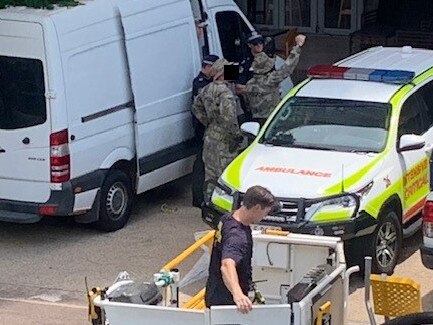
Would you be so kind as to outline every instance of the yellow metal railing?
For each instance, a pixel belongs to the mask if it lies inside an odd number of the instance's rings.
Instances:
[[[196,304],[201,301],[204,301],[205,292],[205,288],[201,289],[196,295],[189,299],[182,307],[185,308],[189,309],[193,309]]]
[[[278,230],[270,229],[265,229],[264,233],[270,235],[286,236],[290,233],[287,231]]]
[[[213,230],[207,233],[193,244],[172,260],[162,267],[161,271],[169,271],[175,268],[186,259],[190,256],[203,245],[207,245],[210,249],[212,247],[215,233],[215,231]],[[198,292],[198,293],[183,304],[182,308],[193,309],[205,309],[205,303],[204,299],[205,295],[205,288],[204,288]]]
[[[204,236],[197,241],[192,245],[186,249],[180,254],[172,260],[162,267],[162,270],[168,271],[176,267],[187,258],[203,245],[213,241],[215,231],[213,230],[211,231],[210,231]]]
[[[315,325],[321,325],[326,323],[330,320],[331,310],[331,303],[332,302],[328,301],[321,306],[320,306],[316,320]]]

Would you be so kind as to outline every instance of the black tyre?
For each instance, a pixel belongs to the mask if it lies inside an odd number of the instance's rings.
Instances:
[[[99,213],[99,220],[94,224],[98,229],[110,232],[111,231],[115,231],[124,227],[130,217],[133,198],[133,193],[130,179],[122,172],[118,170],[113,170],[107,176],[101,189]]]
[[[368,246],[369,250],[368,255],[372,257],[372,272],[380,274],[381,273],[392,274],[395,267],[398,261],[398,258],[400,254],[402,245],[402,232],[400,219],[396,213],[390,209],[384,209],[379,217],[379,221],[375,231],[370,237],[371,240]]]

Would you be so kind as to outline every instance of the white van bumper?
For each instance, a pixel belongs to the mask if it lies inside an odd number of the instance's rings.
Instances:
[[[40,213],[50,208],[55,209],[55,215],[68,215],[72,213],[74,198],[71,182],[62,183],[62,191],[52,191],[49,200],[44,203],[39,203],[5,200],[0,200],[0,221],[20,223],[34,223],[40,221],[44,215]]]
[[[45,216],[70,216],[74,214],[75,194],[82,193],[100,188],[107,172],[106,170],[98,170],[64,183],[62,183],[61,190],[52,190],[50,197],[46,202],[40,203],[17,201],[0,199],[0,221],[19,223],[34,223],[39,221]],[[94,216],[88,216],[93,220],[86,220],[86,218],[81,218],[80,222],[89,222],[96,221]]]

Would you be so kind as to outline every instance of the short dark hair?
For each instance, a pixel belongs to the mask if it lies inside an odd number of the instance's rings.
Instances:
[[[277,201],[273,194],[266,188],[258,185],[249,188],[246,192],[243,199],[243,205],[248,209],[252,208],[258,204],[263,208],[267,208],[268,207],[273,208],[277,205]]]

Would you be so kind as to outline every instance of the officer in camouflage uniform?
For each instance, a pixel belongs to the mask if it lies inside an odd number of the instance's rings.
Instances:
[[[256,55],[264,51],[264,44],[265,40],[263,36],[255,31],[253,31],[249,36],[247,40],[247,44],[250,50],[246,57],[241,61],[240,66],[240,74],[238,84],[245,85],[253,76],[251,69],[250,69]]]
[[[244,97],[242,95],[245,91],[245,86],[248,81],[253,77],[253,73],[251,67],[254,60],[255,55],[264,51],[264,44],[265,40],[262,35],[254,31],[248,36],[247,43],[249,51],[244,59],[240,63],[239,68],[239,80],[236,81],[236,89],[237,93],[240,97],[240,101],[241,107],[244,113],[244,121],[250,121],[252,117],[250,112],[245,104]]]
[[[237,117],[238,105],[236,95],[232,92],[228,86],[228,82],[224,80],[224,65],[230,64],[226,59],[219,59],[214,63],[212,67],[214,75],[213,82],[203,88],[195,99],[192,108],[192,112],[196,117],[206,128],[204,138],[203,155],[203,159],[205,166],[205,181],[217,180],[229,163],[236,157],[240,150],[240,146],[243,139],[238,123]],[[205,195],[211,195],[211,188],[205,189]]]
[[[207,55],[203,58],[202,63],[202,67],[198,75],[194,78],[193,83],[192,93],[193,99],[198,95],[200,89],[212,82],[212,65],[220,58],[216,55]]]
[[[203,125],[193,116],[193,124],[195,131],[195,143],[198,149],[195,162],[194,161],[192,176],[192,205],[200,208],[204,200],[203,193],[203,189],[205,178],[205,170],[202,158],[203,145],[203,141],[205,126]],[[201,71],[193,81],[192,94],[192,100],[197,96],[200,90],[212,82],[212,65],[220,58],[216,55],[207,55],[203,58]]]
[[[252,64],[252,69],[255,76],[247,82],[245,91],[243,95],[246,106],[251,111],[253,120],[263,125],[266,120],[280,100],[279,84],[291,74],[294,70],[299,61],[301,47],[305,41],[305,35],[297,35],[295,39],[296,43],[281,69],[275,71],[275,60],[269,57],[266,53],[262,52],[256,55]]]

